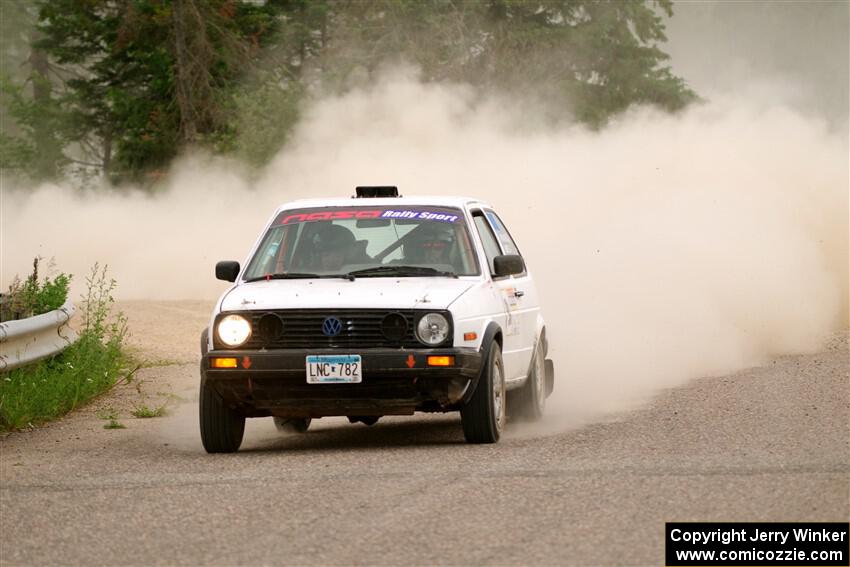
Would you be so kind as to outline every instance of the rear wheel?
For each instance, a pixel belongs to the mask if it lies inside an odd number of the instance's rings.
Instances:
[[[465,440],[470,443],[494,443],[498,441],[505,423],[506,398],[505,391],[504,369],[500,346],[494,341],[490,347],[486,362],[475,391],[468,403],[461,410],[461,417]]]
[[[535,349],[530,373],[527,381],[517,393],[515,400],[518,405],[518,416],[531,421],[536,421],[542,418],[545,409],[546,393],[546,379],[545,356],[543,350],[541,337]]]
[[[380,418],[379,416],[348,416],[349,422],[353,424],[359,422],[363,423],[368,426],[371,426],[377,423]]]
[[[304,433],[308,431],[312,420],[311,418],[294,418],[288,419],[286,418],[274,417],[274,423],[278,431],[286,433]]]

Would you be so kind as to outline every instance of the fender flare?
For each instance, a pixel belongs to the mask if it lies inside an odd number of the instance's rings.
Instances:
[[[550,396],[554,389],[554,364],[552,360],[548,358],[548,348],[549,344],[545,326],[543,326],[540,331],[537,342],[535,344],[535,351],[538,344],[542,343],[543,351],[545,377],[546,393],[546,397]],[[530,378],[533,368],[535,361],[532,357],[527,375]]]
[[[472,397],[477,387],[481,377],[486,369],[486,365],[490,352],[490,348],[494,340],[497,340],[497,337],[501,338],[502,334],[502,330],[496,322],[490,321],[487,326],[484,333],[479,350],[481,354],[482,365],[480,371],[473,381],[471,381],[462,398],[461,403],[463,405],[467,404]]]
[[[542,344],[543,350],[543,355],[544,361],[548,353],[548,339],[546,333],[546,329],[544,325],[539,331],[534,346],[535,352],[538,344]],[[530,377],[535,363],[534,357],[530,360],[527,376]]]
[[[548,339],[546,329],[546,325],[544,320],[540,313],[538,313],[537,317],[535,333],[539,340],[542,336],[544,356],[548,356]]]

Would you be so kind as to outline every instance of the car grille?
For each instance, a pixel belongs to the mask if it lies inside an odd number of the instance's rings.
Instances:
[[[408,310],[372,310],[354,309],[320,310],[306,309],[302,310],[251,311],[239,313],[250,320],[252,327],[252,338],[238,349],[323,348],[423,348],[423,344],[418,341],[414,333],[415,326],[419,318],[426,311]],[[385,318],[391,314],[401,315],[406,322],[406,330],[387,333],[383,328]],[[323,331],[323,324],[326,319],[334,317],[341,322],[341,330],[336,336],[327,336]],[[449,337],[440,347],[451,346],[451,329]],[[451,321],[448,312],[441,312]],[[278,326],[275,317],[283,324]],[[398,322],[398,316],[393,318]]]

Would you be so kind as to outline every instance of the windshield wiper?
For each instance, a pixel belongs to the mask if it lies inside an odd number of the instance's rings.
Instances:
[[[453,272],[443,271],[430,267],[418,266],[396,265],[386,265],[356,270],[349,273],[349,275],[361,277],[380,276],[437,276],[457,278],[457,274]]]
[[[268,274],[251,278],[244,280],[247,283],[264,280],[283,279],[326,279],[341,278],[351,281],[355,281],[355,277],[352,273],[340,274],[321,274],[311,273],[289,272]]]

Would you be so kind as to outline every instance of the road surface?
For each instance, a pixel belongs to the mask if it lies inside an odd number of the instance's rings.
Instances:
[[[91,405],[49,426],[0,438],[0,558],[1,564],[312,564],[333,565],[366,564],[663,564],[664,521],[846,521],[850,499],[848,361],[846,337],[819,354],[786,358],[727,377],[701,379],[659,394],[648,406],[605,422],[545,435],[516,429],[495,446],[465,445],[457,415],[385,419],[372,428],[338,419],[319,419],[305,436],[280,436],[269,419],[252,420],[241,452],[230,455],[206,455],[197,432],[197,336],[206,323],[210,305],[202,302],[139,302],[126,304],[137,350],[153,364]],[[169,403],[170,416],[140,420],[129,415],[135,406]],[[115,414],[127,429],[106,430],[104,416]]]

